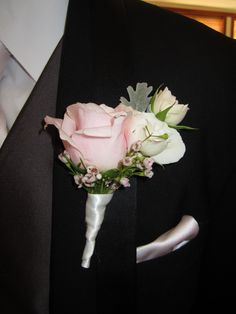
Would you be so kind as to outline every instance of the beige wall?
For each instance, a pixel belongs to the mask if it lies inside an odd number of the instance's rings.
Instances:
[[[169,8],[173,10],[178,13],[185,15],[198,21],[232,38],[236,39],[236,0],[161,0],[163,1],[155,0],[142,0],[150,3],[157,5],[161,7]]]
[[[155,3],[158,5],[168,7],[172,7],[190,9],[208,10],[212,11],[216,11],[227,12],[236,13],[236,0],[164,0],[160,1],[156,0],[148,0],[147,2]]]

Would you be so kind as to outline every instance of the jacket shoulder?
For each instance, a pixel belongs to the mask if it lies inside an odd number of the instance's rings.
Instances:
[[[204,45],[207,47],[213,46],[215,48],[220,46],[220,51],[224,45],[225,49],[231,49],[236,50],[236,42],[235,40],[224,35],[195,20],[166,9],[161,8],[155,5],[142,1],[128,0],[129,4],[127,6],[130,16],[137,30],[142,28],[143,32],[159,36],[173,39],[173,43],[177,38],[180,43],[184,41],[194,46],[196,44]]]

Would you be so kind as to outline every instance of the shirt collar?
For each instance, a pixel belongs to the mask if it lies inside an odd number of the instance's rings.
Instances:
[[[68,3],[69,0],[15,0],[1,0],[0,9],[0,39],[6,47],[33,79],[37,81],[55,48],[57,44],[63,35]]]

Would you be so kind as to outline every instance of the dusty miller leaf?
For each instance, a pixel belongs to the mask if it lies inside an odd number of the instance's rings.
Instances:
[[[129,86],[127,89],[129,97],[129,99],[128,101],[125,97],[121,97],[120,99],[121,103],[127,106],[131,106],[132,108],[142,112],[146,111],[147,108],[150,102],[151,97],[148,97],[151,92],[152,92],[153,88],[154,87],[150,86],[148,87],[147,83],[137,83],[136,86],[136,90],[133,89],[133,87]]]

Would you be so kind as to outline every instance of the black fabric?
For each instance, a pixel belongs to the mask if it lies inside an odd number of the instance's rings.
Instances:
[[[166,166],[164,170],[157,171],[154,178],[147,183],[140,182],[138,192],[138,202],[137,241],[139,245],[153,240],[156,233],[160,234],[175,224],[183,213],[193,215],[200,225],[200,232],[197,238],[181,249],[158,260],[138,265],[138,273],[139,309],[140,313],[172,313],[180,311],[182,313],[193,313],[205,309],[212,310],[218,308],[222,310],[234,305],[230,285],[235,278],[235,271],[232,264],[235,260],[232,248],[235,235],[230,221],[235,215],[233,208],[228,202],[233,202],[233,195],[229,186],[235,179],[232,168],[234,156],[232,151],[236,138],[233,126],[235,95],[234,91],[235,73],[235,41],[227,38],[194,21],[144,3],[133,6],[127,0],[130,36],[132,41],[136,81],[148,81],[152,86],[158,86],[163,83],[177,96],[180,102],[189,103],[190,109],[183,123],[200,129],[195,132],[180,132],[186,145],[186,153],[183,159],[176,164]],[[146,206],[146,212],[144,209],[148,199],[154,206]],[[226,250],[221,251],[225,246]]]

